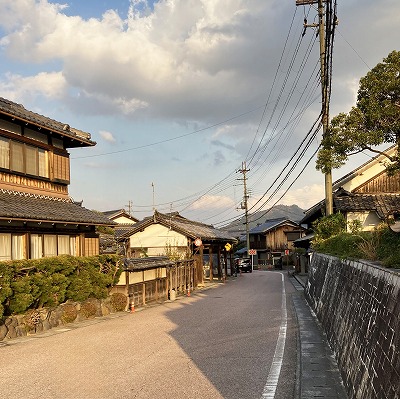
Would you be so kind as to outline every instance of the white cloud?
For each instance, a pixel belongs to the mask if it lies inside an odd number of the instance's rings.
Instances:
[[[106,141],[111,143],[115,143],[116,141],[116,140],[112,133],[108,131],[99,131],[100,136]]]
[[[9,57],[26,62],[42,64],[49,61],[61,61],[62,73],[70,87],[79,88],[92,97],[121,98],[126,104],[135,103],[134,109],[149,106],[153,110],[172,116],[183,114],[193,119],[210,114],[215,115],[215,102],[224,103],[235,102],[247,90],[254,88],[255,79],[249,77],[244,82],[238,74],[238,59],[245,60],[245,64],[255,64],[245,54],[250,51],[247,34],[254,35],[251,21],[266,13],[269,8],[265,5],[260,6],[257,1],[232,0],[227,2],[204,0],[180,0],[155,3],[153,14],[147,7],[144,14],[131,13],[124,21],[113,9],[105,12],[102,18],[85,20],[79,17],[69,17],[63,14],[61,6],[42,1],[28,0],[17,0],[0,4],[0,25],[8,32],[1,42]],[[133,1],[131,5],[138,6],[141,2]],[[120,107],[121,111],[126,113],[126,108]]]
[[[21,101],[26,98],[40,95],[53,100],[62,98],[65,96],[67,89],[67,84],[61,72],[41,72],[34,76],[25,77],[17,74],[7,73],[4,80],[0,80],[0,89],[2,96],[12,100]]]
[[[307,185],[303,187],[291,190],[285,195],[279,203],[285,205],[291,205],[295,204],[303,209],[307,209],[311,207],[320,201],[325,198],[324,185],[322,184],[314,184],[310,185]],[[277,194],[276,198],[279,198],[280,194]]]
[[[228,197],[224,196],[205,195],[201,198],[191,205],[190,210],[199,210],[204,209],[206,210],[231,208],[235,205],[232,199]]]

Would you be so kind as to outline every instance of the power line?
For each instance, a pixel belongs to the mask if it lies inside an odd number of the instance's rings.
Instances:
[[[204,131],[224,124],[233,120],[234,120],[263,108],[263,106],[260,106],[254,109],[240,114],[225,120],[203,128],[196,130],[192,132],[177,136],[167,139],[152,143],[146,144],[139,146],[120,150],[85,156],[81,156],[72,158],[73,159],[80,159],[97,157],[115,154],[136,150],[146,148],[157,145],[176,140],[196,134]]]

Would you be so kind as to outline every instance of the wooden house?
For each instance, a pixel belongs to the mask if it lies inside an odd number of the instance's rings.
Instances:
[[[284,255],[286,250],[292,250],[294,247],[293,242],[298,239],[304,236],[306,230],[301,226],[292,220],[284,218],[278,218],[276,219],[271,219],[255,227],[249,231],[250,248],[257,250],[257,253],[255,263],[261,265],[274,262],[274,258],[279,258]]]
[[[0,260],[39,258],[64,254],[83,256],[95,255],[99,253],[99,240],[95,226],[102,225],[109,226],[115,224],[104,216],[83,207],[81,203],[76,203],[69,197],[68,188],[70,181],[70,161],[68,148],[95,146],[89,133],[72,128],[68,125],[30,111],[19,104],[0,98]]]
[[[213,226],[189,220],[176,213],[164,214],[155,211],[153,216],[148,217],[133,225],[131,229],[122,235],[119,239],[124,240],[126,248],[126,257],[131,258],[167,256],[172,259],[187,259],[195,256],[198,257],[199,266],[198,264],[199,281],[203,279],[203,268],[205,262],[211,271],[216,268],[219,278],[223,273],[221,266],[224,259],[225,271],[227,275],[227,258],[231,256],[231,249],[233,245],[237,240],[225,232],[215,228]],[[213,279],[213,272],[208,276]]]
[[[400,174],[398,173],[393,176],[389,176],[386,171],[386,166],[388,162],[388,158],[380,154],[333,183],[333,202],[334,212],[340,212],[344,214],[347,222],[357,220],[361,222],[362,229],[366,231],[374,229],[378,224],[391,220],[398,220],[400,213]],[[305,224],[311,228],[314,221],[324,215],[325,203],[325,199],[312,207],[305,212],[305,216],[300,223]],[[396,154],[396,146],[393,146],[384,152],[391,157]]]

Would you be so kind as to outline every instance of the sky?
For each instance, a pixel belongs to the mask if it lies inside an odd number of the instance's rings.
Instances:
[[[318,117],[321,107],[321,91],[318,81],[319,43],[314,28],[303,29],[304,17],[310,25],[318,20],[315,6],[295,6],[295,0],[75,0],[57,2],[46,0],[0,0],[0,96],[24,105],[28,109],[90,133],[97,146],[71,150],[71,173],[70,196],[87,208],[102,211],[126,208],[139,220],[156,210],[163,212],[178,212],[185,217],[220,227],[241,216],[245,174],[250,212],[268,209],[276,204],[297,205],[306,210],[324,197],[324,176],[315,169],[315,153],[321,140],[320,131],[307,147],[301,145]],[[331,116],[348,111],[355,104],[359,80],[392,51],[400,49],[400,2],[396,0],[337,0],[338,25],[335,34],[332,68]],[[371,154],[359,154],[338,170],[333,170],[333,181],[370,159]]]

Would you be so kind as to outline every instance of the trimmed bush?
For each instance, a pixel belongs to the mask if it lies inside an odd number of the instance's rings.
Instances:
[[[122,271],[120,267],[122,258],[116,255],[103,255],[88,257],[76,257],[64,255],[58,257],[27,260],[0,262],[0,316],[24,313],[30,309],[36,309],[44,307],[54,307],[68,300],[83,302],[91,297],[98,299],[107,297],[109,291],[117,282]]]
[[[80,311],[86,318],[90,318],[95,316],[97,312],[97,308],[95,303],[92,302],[94,301],[87,301],[81,305],[81,307]]]
[[[126,295],[122,293],[113,293],[111,296],[110,300],[110,304],[111,304],[113,310],[117,312],[125,310],[127,303],[127,299],[128,299]]]
[[[64,324],[70,323],[74,321],[77,318],[78,312],[74,304],[70,303],[66,303],[63,307],[63,313],[61,319]]]

